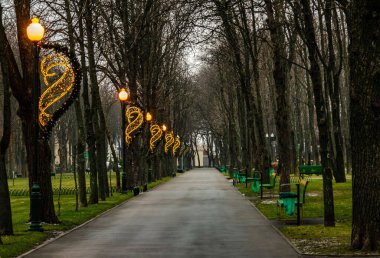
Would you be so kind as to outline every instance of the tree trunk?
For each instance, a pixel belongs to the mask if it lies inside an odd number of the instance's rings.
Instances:
[[[352,153],[353,207],[351,244],[354,249],[369,250],[380,250],[380,190],[379,186],[380,180],[380,91],[379,83],[380,79],[380,6],[377,1],[359,0],[354,0],[350,3],[347,21],[350,41],[349,52],[350,74],[350,95],[351,105],[350,128]]]
[[[340,119],[340,92],[339,88],[340,80],[340,69],[336,69],[336,59],[334,49],[333,35],[332,28],[332,9],[333,7],[332,0],[326,0],[325,13],[325,20],[327,33],[328,43],[328,63],[325,69],[326,76],[327,78],[326,82],[332,106],[332,125],[331,123],[332,130],[332,134],[334,154],[334,162],[335,164],[333,172],[334,172],[334,177],[337,183],[346,182],[344,166],[343,149],[343,142]]]
[[[0,143],[0,201],[1,205],[0,214],[0,235],[12,235],[13,233],[12,216],[10,198],[7,175],[6,164],[6,158],[5,156],[9,145],[11,134],[11,103],[10,99],[11,95],[10,88],[10,83],[8,73],[8,67],[7,63],[5,59],[5,39],[4,37],[5,33],[2,26],[0,26],[0,62],[2,78],[3,94],[3,120],[2,137]],[[3,20],[2,11],[2,7],[0,3],[0,24]]]
[[[78,184],[80,207],[87,207],[86,185],[85,166],[84,151],[85,153],[85,130],[84,126],[82,110],[80,102],[80,98],[75,100],[74,104],[76,120],[77,130],[77,137],[76,148],[73,148],[76,150],[74,154],[77,158],[75,160],[77,165],[76,169],[78,173]],[[70,51],[73,52],[75,51],[74,30],[72,20],[72,16],[70,10],[70,4],[69,0],[65,0],[65,6],[66,16],[68,28],[68,32],[70,47]]]
[[[328,138],[327,115],[327,110],[324,98],[323,96],[321,71],[318,62],[317,50],[318,50],[313,22],[313,18],[310,6],[310,0],[301,0],[301,6],[304,21],[305,31],[304,30],[305,42],[309,51],[310,69],[310,75],[314,93],[316,111],[319,131],[320,145],[321,162],[324,169],[323,172],[323,182],[324,204],[324,226],[335,226],[334,202],[333,198],[332,179],[332,175],[331,168],[329,168],[327,150],[328,152]],[[296,14],[300,14],[301,10],[297,7],[295,11]]]
[[[86,140],[88,148],[90,169],[90,192],[89,203],[94,204],[98,203],[98,192],[97,169],[97,162],[96,151],[95,147],[96,141],[93,124],[94,111],[91,107],[89,99],[88,84],[87,70],[86,61],[86,54],[84,40],[84,34],[83,19],[79,19],[79,24],[80,38],[83,39],[80,43],[81,60],[83,72],[83,84],[82,82],[83,90],[82,95],[85,112],[85,120]],[[81,6],[84,6],[85,2],[88,6],[88,1],[81,0]],[[82,12],[83,8],[79,11]]]
[[[279,158],[281,165],[281,184],[285,184],[289,183],[290,177],[290,172],[292,165],[293,146],[291,132],[289,112],[289,107],[287,101],[288,79],[288,65],[283,57],[287,56],[285,50],[285,38],[284,31],[281,29],[282,25],[281,25],[278,17],[275,17],[274,11],[280,12],[278,6],[272,6],[272,0],[265,0],[266,9],[268,20],[267,20],[273,46],[273,64],[274,62],[273,77],[275,82],[276,92],[276,99],[277,109],[275,115],[277,134],[277,140],[279,148]]]
[[[111,151],[113,162],[113,171],[115,172],[116,176],[116,190],[118,193],[121,189],[120,180],[120,178],[119,161],[117,156],[116,153],[114,142],[112,138],[111,134],[107,128],[106,132],[107,138]]]

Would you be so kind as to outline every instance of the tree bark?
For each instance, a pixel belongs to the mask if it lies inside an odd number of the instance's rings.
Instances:
[[[3,126],[2,130],[3,134],[0,143],[0,201],[1,205],[0,214],[0,235],[12,235],[13,231],[12,216],[7,174],[6,165],[6,160],[5,156],[9,145],[11,133],[11,103],[10,99],[11,95],[10,88],[10,82],[8,74],[8,66],[5,59],[5,33],[3,30],[3,26],[0,26],[0,63],[2,76],[3,96]],[[2,24],[3,19],[2,14],[2,7],[0,3],[0,23]]]
[[[273,7],[272,0],[264,0],[268,17],[267,21],[273,46],[273,64],[274,62],[273,77],[275,82],[276,92],[276,99],[277,109],[275,114],[275,118],[277,133],[277,140],[279,148],[279,158],[281,166],[281,184],[285,184],[289,183],[290,177],[290,171],[292,167],[293,144],[292,139],[289,112],[289,106],[287,101],[288,79],[288,74],[289,68],[285,59],[286,55],[285,46],[285,35],[278,17],[276,17],[274,12],[276,11],[277,16],[280,11],[278,6],[280,2],[276,1],[276,6]]]
[[[380,250],[380,190],[379,186],[380,180],[380,91],[379,83],[380,79],[380,6],[377,1],[359,0],[352,0],[348,10],[347,21],[350,41],[349,50],[350,78],[350,97],[351,103],[350,128],[352,152],[353,207],[351,244],[354,249],[369,250]]]

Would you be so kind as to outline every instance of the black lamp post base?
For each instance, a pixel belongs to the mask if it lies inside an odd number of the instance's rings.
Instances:
[[[135,196],[139,195],[140,191],[140,188],[138,187],[134,187],[133,190],[134,196]]]
[[[29,231],[35,231],[42,232],[45,230],[42,227],[41,223],[39,222],[32,222],[28,230]]]
[[[31,204],[31,224],[29,230],[30,231],[37,231],[42,232],[43,230],[41,223],[41,198],[40,187],[38,183],[33,183],[31,190],[31,198],[30,196]]]

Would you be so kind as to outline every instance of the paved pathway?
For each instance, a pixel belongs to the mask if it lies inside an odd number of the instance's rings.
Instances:
[[[284,258],[289,257],[299,257],[292,248],[272,227],[245,198],[241,196],[225,178],[215,169],[194,169],[149,192],[143,194],[125,203],[86,225],[31,253],[25,257],[71,257],[131,257],[135,258],[142,257],[154,258],[159,257],[171,257],[175,258],[190,257],[257,257],[261,258],[268,257]]]

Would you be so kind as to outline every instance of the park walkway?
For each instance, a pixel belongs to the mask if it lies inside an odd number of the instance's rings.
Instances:
[[[269,257],[283,258],[288,257],[299,257],[292,248],[272,227],[268,221],[260,215],[258,211],[215,169],[194,169],[149,192],[143,194],[127,202],[87,224],[31,253],[25,257],[68,257],[72,258],[79,257],[83,258],[90,257],[147,257],[151,258],[160,257],[171,257],[175,258],[190,257],[256,257],[260,258]]]

